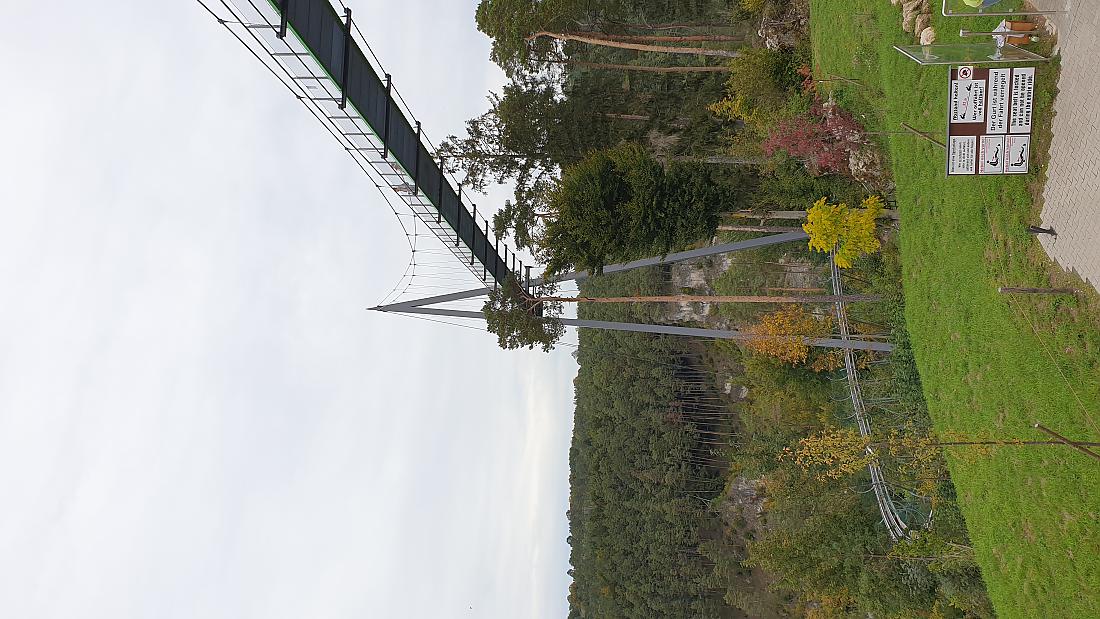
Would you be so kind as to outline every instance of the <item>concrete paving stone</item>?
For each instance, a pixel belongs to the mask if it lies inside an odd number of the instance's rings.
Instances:
[[[1041,220],[1043,224],[1052,226],[1060,233],[1057,239],[1039,238],[1043,249],[1065,269],[1075,271],[1095,287],[1100,281],[1100,155],[1100,27],[1100,0],[1077,0],[1070,5],[1070,12],[1052,18],[1058,29],[1062,58],[1062,71],[1053,124],[1053,132]],[[1064,8],[1064,0],[1037,0],[1036,4],[1043,9]]]

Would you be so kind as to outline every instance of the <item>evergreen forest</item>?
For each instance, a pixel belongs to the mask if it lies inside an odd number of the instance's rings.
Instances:
[[[549,277],[572,270],[588,270],[577,297],[579,318],[715,327],[743,331],[739,342],[586,329],[580,331],[570,466],[570,617],[993,617],[994,609],[983,574],[982,550],[971,538],[951,472],[989,457],[1001,442],[994,432],[947,433],[933,421],[909,327],[895,177],[868,112],[842,95],[853,80],[818,70],[809,0],[481,0],[476,12],[477,27],[492,39],[492,58],[511,79],[502,92],[489,94],[490,108],[442,146],[448,166],[476,190],[500,181],[514,184],[514,198],[492,218],[495,231],[536,255]],[[484,310],[503,347],[553,347],[562,333],[553,289],[530,294],[510,290],[496,295]],[[806,231],[808,239],[673,265],[602,276],[605,265],[687,249],[793,231]],[[860,351],[851,357],[809,344],[836,332],[841,314],[808,296],[827,294],[838,277],[849,294],[863,295],[841,311],[856,337],[893,343],[892,354]],[[882,499],[869,490],[885,483],[905,531],[888,532]],[[855,410],[852,375],[858,374],[868,411]],[[717,295],[746,302],[705,303],[697,295]]]

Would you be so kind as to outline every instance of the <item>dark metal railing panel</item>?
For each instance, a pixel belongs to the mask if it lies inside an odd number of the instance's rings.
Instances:
[[[352,45],[349,70],[356,76],[352,81],[351,90],[348,94],[349,98],[369,125],[377,131],[383,126],[385,110],[385,83],[371,68],[364,55],[357,45]]]
[[[471,245],[478,262],[482,264],[487,264],[487,259],[486,255],[487,245],[485,242],[485,236],[483,232],[479,221],[474,221],[471,233]]]
[[[457,192],[446,182],[442,178],[441,180],[444,184],[441,211],[444,221],[450,225],[452,229],[458,230],[458,224],[460,208]]]
[[[297,24],[296,31],[302,33],[306,31],[300,26],[308,22],[310,11],[313,3],[305,0],[295,0],[291,3],[290,10],[290,14],[288,17],[288,23],[292,25]]]
[[[415,131],[412,125],[404,116],[395,98],[390,101],[391,110],[389,116],[390,127],[388,133],[390,151],[395,159],[401,164],[403,168],[411,174],[414,165],[415,147]]]
[[[438,206],[441,186],[443,181],[443,177],[438,165],[426,148],[421,147],[420,159],[419,184],[422,192],[429,196],[432,203]]]
[[[329,74],[338,79],[342,72],[340,67],[335,65],[332,50],[333,24],[324,19],[319,25],[319,33],[316,46],[313,50],[314,53],[328,69]]]
[[[320,47],[320,42],[326,21],[331,23],[332,20],[338,18],[328,3],[310,2],[313,6],[310,9],[310,18],[306,26],[307,28],[305,37],[307,44],[316,54]],[[321,58],[322,62],[328,59]],[[332,70],[328,71],[332,76]]]

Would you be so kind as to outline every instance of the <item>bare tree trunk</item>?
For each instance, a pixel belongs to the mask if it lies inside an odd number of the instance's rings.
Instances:
[[[767,162],[762,158],[748,158],[725,156],[709,156],[699,157],[686,155],[673,157],[671,159],[677,161],[689,161],[706,164],[717,165],[761,165]]]
[[[669,35],[626,35],[595,33],[584,32],[584,35],[606,41],[649,43],[668,42],[672,43],[687,42],[742,42],[745,37],[730,35],[685,35],[681,36]]]
[[[713,23],[707,22],[685,23],[663,23],[655,24],[620,22],[608,20],[600,22],[586,22],[588,23],[577,22],[579,26],[586,27],[602,27],[606,25],[614,25],[632,29],[662,31],[691,28],[729,28],[731,23]]]
[[[501,159],[530,159],[536,156],[545,156],[540,154],[506,153],[494,153],[484,155],[486,158]],[[483,155],[476,155],[468,153],[456,153],[443,156],[446,160],[454,159],[469,160],[481,158]]]
[[[740,56],[740,52],[726,50],[650,45],[606,40],[594,37],[587,34],[569,33],[536,32],[527,38],[529,42],[543,36],[550,37],[562,41],[574,41],[588,43],[593,45],[640,51],[692,55],[698,55],[729,58],[736,58]]]
[[[762,158],[751,158],[724,156],[707,156],[699,159],[702,163],[713,164],[751,165],[761,165],[767,161]]]
[[[662,74],[693,73],[707,73],[730,72],[732,67],[724,66],[685,66],[671,67],[640,65],[634,65],[565,60],[543,60],[547,62],[595,69],[646,72]]]
[[[871,302],[881,300],[881,296],[862,294],[834,295],[767,296],[744,295],[740,296],[728,295],[685,295],[606,297],[537,297],[529,300],[534,303],[551,302],[576,303],[652,303],[673,302],[677,303],[692,302],[717,303],[808,303]]]
[[[650,25],[644,26],[648,29],[653,30],[664,30],[690,28],[715,27],[720,28],[729,27],[730,23],[715,23],[699,22],[697,23],[675,23]]]
[[[620,120],[641,121],[649,121],[651,117],[648,115],[628,114],[606,113],[603,115],[608,118]]]
[[[717,227],[719,231],[737,231],[744,232],[777,233],[801,231],[803,229],[799,227],[773,226],[747,226],[725,225],[721,225]]]
[[[721,213],[720,216],[742,218],[765,219],[805,219],[807,211],[789,210],[765,211],[762,213],[745,210],[740,211]],[[882,219],[898,219],[898,215],[896,209],[884,209],[878,217]]]

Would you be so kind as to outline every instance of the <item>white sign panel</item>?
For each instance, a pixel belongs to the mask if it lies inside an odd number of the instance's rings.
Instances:
[[[948,146],[948,175],[975,175],[976,150],[977,136],[951,136]]]
[[[1004,172],[1007,174],[1021,174],[1029,172],[1030,140],[1030,135],[1008,135],[1005,139],[1005,168]]]
[[[1010,133],[1031,133],[1032,119],[1035,79],[1035,68],[1015,68],[1012,75],[1010,124]]]
[[[1032,67],[1016,68],[980,68],[964,65],[951,70],[948,76],[947,175],[986,175],[1025,174],[1030,171],[1030,134],[1033,123],[1036,69]]]
[[[1004,136],[1000,135],[983,135],[979,139],[978,170],[980,174],[1003,174],[1005,169],[1005,159]]]
[[[986,132],[990,134],[1002,134],[1007,132],[1008,126],[1009,102],[1009,89],[1011,69],[990,69],[988,79],[988,108]]]
[[[985,94],[985,80],[951,80],[950,123],[977,123],[984,122],[986,101]]]

